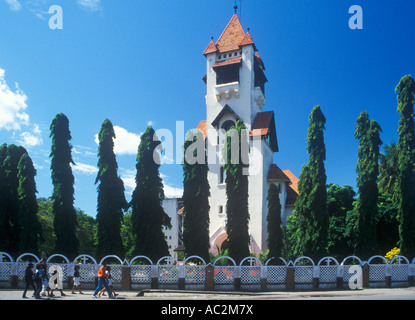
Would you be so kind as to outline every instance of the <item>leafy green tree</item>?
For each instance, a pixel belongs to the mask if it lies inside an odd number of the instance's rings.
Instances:
[[[269,258],[273,257],[278,258],[281,256],[283,244],[283,240],[281,216],[281,206],[279,194],[279,188],[274,184],[270,184],[267,197],[268,203],[268,211],[267,222],[268,236],[267,241],[269,253]]]
[[[205,143],[203,135],[199,130],[195,134],[189,133],[194,139],[187,138],[184,145],[184,151],[183,172],[184,178],[183,187],[184,185],[183,198],[184,211],[183,241],[185,249],[185,255],[188,257],[193,255],[197,255],[201,257],[206,261],[210,260],[209,251],[210,246],[209,241],[209,212],[210,208],[209,204],[210,188],[207,176],[208,174],[207,155],[206,157]],[[193,163],[193,159],[198,159],[198,152],[203,152],[201,163]],[[203,148],[196,148],[199,143]]]
[[[358,159],[357,171],[358,175],[357,179],[358,197],[356,207],[357,221],[356,230],[357,234],[356,245],[356,252],[360,257],[367,258],[377,253],[376,221],[377,217],[378,209],[377,205],[378,201],[378,187],[377,182],[379,171],[379,149],[382,144],[380,137],[381,128],[375,120],[369,120],[368,112],[364,111],[358,117],[356,124],[355,138],[359,140]]]
[[[243,163],[247,156],[242,152],[247,152],[248,148],[242,144],[247,143],[248,139],[243,121],[239,120],[236,125],[236,127],[232,127],[226,134],[226,148],[223,149],[226,154],[226,159],[224,168],[226,171],[226,179],[227,211],[227,221],[226,225],[228,237],[227,242],[229,250],[229,255],[238,263],[244,258],[249,256],[249,250],[250,238],[248,228],[249,219],[248,198],[248,176],[247,174],[248,164]]]
[[[327,190],[327,207],[329,218],[328,243],[327,251],[329,255],[342,259],[353,253],[353,248],[350,237],[348,237],[348,214],[354,208],[355,192],[352,187],[347,185],[342,187],[336,184],[329,184]]]
[[[401,253],[410,257],[415,257],[415,133],[414,112],[415,82],[411,75],[406,75],[400,81],[396,88],[398,103],[398,112],[400,116],[398,131],[399,135],[398,144],[398,154],[399,172],[397,186],[397,194],[399,206],[399,210],[400,224],[399,228]]]
[[[43,239],[47,239],[45,240],[40,239],[39,244],[39,252],[40,256],[44,257],[49,256],[54,253],[56,245],[56,236],[54,230],[53,224],[54,218],[52,202],[50,199],[44,198],[37,198],[38,208],[38,214],[37,214],[42,230]]]
[[[169,255],[168,245],[165,239],[163,231],[163,227],[171,228],[171,224],[170,219],[164,211],[162,204],[164,197],[163,183],[159,173],[160,161],[158,151],[161,146],[161,142],[157,138],[153,129],[150,125],[141,137],[141,141],[138,150],[136,169],[137,169],[136,180],[136,187],[133,193],[131,201],[128,206],[132,208],[132,231],[135,238],[134,255],[145,255],[155,262],[162,257]]]
[[[132,214],[131,212],[127,212],[124,216],[123,221],[121,227],[121,236],[123,243],[125,249],[126,247],[125,258],[127,259],[131,259],[135,256],[133,254],[134,249],[135,239],[132,232],[132,222],[131,220]]]
[[[399,174],[399,168],[398,159],[399,155],[397,145],[396,143],[391,143],[384,146],[384,153],[380,153],[379,162],[379,167],[378,188],[380,193],[385,193],[393,195],[395,191],[397,179]]]
[[[396,202],[390,194],[386,193],[380,193],[378,201],[378,212],[376,228],[377,241],[378,245],[379,253],[384,256],[393,248],[398,247],[399,237],[399,229],[398,210],[398,206]]]
[[[97,247],[95,243],[96,235],[96,221],[93,217],[89,216],[81,210],[77,208],[77,225],[76,234],[79,241],[79,252],[83,254],[87,254],[97,258]]]
[[[41,226],[37,216],[38,208],[36,193],[37,193],[35,180],[36,172],[31,159],[28,154],[23,154],[18,165],[18,174],[19,182],[18,189],[19,211],[19,215],[18,219],[20,230],[20,242],[19,249],[20,253],[30,252],[28,253],[38,254],[39,248],[39,240],[43,239]]]
[[[95,182],[99,184],[97,189],[98,191],[97,219],[98,227],[98,240],[97,255],[101,258],[107,255],[113,254],[124,258],[124,249],[120,233],[121,225],[123,217],[123,211],[127,205],[124,193],[124,184],[117,172],[118,166],[114,152],[114,141],[115,135],[113,126],[110,120],[106,119],[102,124],[99,134],[98,165],[99,171]]]
[[[298,185],[299,191],[299,195],[295,204],[295,240],[290,242],[293,244],[292,253],[299,255],[307,255],[315,260],[326,254],[326,250],[328,241],[328,224],[326,178],[324,162],[326,159],[326,152],[324,140],[324,132],[326,120],[319,105],[313,108],[309,118],[309,125],[307,141],[307,150],[309,158],[307,165],[303,166]]]
[[[50,137],[52,138],[51,159],[51,173],[53,188],[52,198],[54,218],[54,227],[56,238],[56,251],[70,258],[74,258],[78,253],[79,245],[79,241],[76,236],[77,219],[76,215],[76,211],[74,207],[74,178],[72,171],[71,164],[74,164],[71,153],[72,147],[69,141],[72,139],[69,127],[69,120],[64,114],[60,113],[53,120],[50,127]]]

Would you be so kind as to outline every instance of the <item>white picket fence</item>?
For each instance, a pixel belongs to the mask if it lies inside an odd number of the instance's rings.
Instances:
[[[121,259],[114,255],[109,255],[98,261],[90,255],[80,255],[72,261],[60,254],[54,254],[46,260],[46,265],[59,265],[63,271],[63,281],[69,286],[76,265],[80,266],[81,282],[85,285],[95,286],[98,269],[104,261],[111,267],[111,273],[117,287],[124,289],[166,288],[178,289],[213,290],[287,290],[346,288],[352,274],[349,270],[351,266],[360,265],[363,271],[363,281],[366,287],[382,287],[413,286],[415,273],[415,258],[410,262],[405,256],[396,256],[388,263],[383,256],[374,256],[364,262],[356,256],[350,256],[339,262],[333,257],[324,257],[316,263],[310,257],[300,257],[294,261],[286,261],[282,258],[270,259],[263,265],[256,257],[248,257],[242,260],[239,265],[230,257],[220,257],[212,263],[207,263],[201,257],[193,256],[181,262],[171,257],[163,257],[155,263],[145,256],[137,256],[129,261]],[[30,261],[35,265],[40,262],[40,258],[33,254],[27,253],[21,255],[15,261],[8,253],[0,252],[0,287],[6,288],[22,286],[25,270]]]

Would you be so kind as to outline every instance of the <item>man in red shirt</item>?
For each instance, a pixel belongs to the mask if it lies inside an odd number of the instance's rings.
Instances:
[[[108,294],[108,296],[110,299],[114,299],[115,298],[111,293],[108,285],[108,281],[106,271],[106,262],[103,262],[98,272],[98,285],[93,295],[94,298],[97,298],[96,294],[101,290],[101,289],[103,285],[106,289]]]

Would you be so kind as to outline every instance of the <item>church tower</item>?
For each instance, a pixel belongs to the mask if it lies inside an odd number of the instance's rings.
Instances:
[[[210,232],[211,250],[216,252],[216,245],[223,248],[227,238],[226,229],[226,203],[227,203],[224,166],[222,156],[222,150],[224,146],[224,133],[241,119],[250,133],[250,143],[251,153],[256,147],[257,156],[249,161],[255,161],[255,172],[251,174],[252,165],[250,162],[250,174],[248,178],[249,188],[249,211],[250,215],[249,230],[251,241],[250,250],[256,253],[266,249],[268,204],[267,199],[268,187],[270,183],[281,183],[281,205],[285,207],[286,194],[283,189],[290,181],[278,167],[272,164],[274,153],[278,151],[278,145],[273,111],[263,111],[265,104],[265,86],[267,82],[264,65],[249,30],[245,31],[236,13],[235,13],[216,42],[212,39],[203,53],[206,58],[206,75],[202,78],[206,84],[206,120],[199,123],[198,129],[202,131],[207,139],[209,171],[208,178],[211,190],[210,205]],[[261,142],[253,144],[254,139]]]

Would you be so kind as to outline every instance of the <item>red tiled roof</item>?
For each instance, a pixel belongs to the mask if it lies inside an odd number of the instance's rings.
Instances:
[[[201,131],[203,133],[205,140],[207,136],[207,122],[205,119],[204,121],[200,121],[198,125],[197,130]]]
[[[218,62],[217,62],[213,65],[213,69],[214,68],[227,65],[236,64],[240,64],[242,60],[242,57],[236,57],[234,58],[233,58],[225,60]]]
[[[215,45],[213,38],[205,50],[203,54],[206,55],[214,52],[223,53],[240,49],[240,47],[247,45],[253,45],[255,51],[257,50],[249,30],[246,34],[238,17],[236,13],[235,13],[217,41]]]
[[[268,182],[270,180],[274,180],[285,181],[290,182],[290,180],[284,173],[276,164],[272,164],[269,169],[268,175],[267,178]]]
[[[262,69],[265,70],[265,66],[262,59],[257,51],[255,54],[255,57],[260,65],[261,65]]]
[[[255,50],[256,50],[256,48],[252,38],[249,32],[247,32],[242,40],[239,44],[239,46],[252,45],[253,45]]]
[[[215,52],[218,50],[213,40],[214,39],[212,39],[209,44],[205,50],[203,54],[206,55],[210,53]]]
[[[245,37],[245,32],[236,13],[234,14],[223,32],[217,41],[216,46],[219,52],[221,53],[239,49],[239,45]]]
[[[259,136],[265,136],[270,135],[270,145],[271,149],[275,152],[279,151],[277,138],[275,124],[274,113],[272,110],[267,112],[263,112],[257,113],[250,135],[250,137]]]
[[[251,134],[250,132],[250,137],[253,137],[254,135],[258,135],[258,133],[263,136],[263,135],[267,135],[270,129],[271,123],[273,116],[274,115],[272,111],[267,111],[269,112],[262,112],[258,113],[253,124]],[[259,131],[253,132],[255,131],[253,130],[261,130]]]
[[[291,183],[291,187],[298,195],[298,185],[299,179],[289,170],[283,170],[283,173],[290,179]]]

